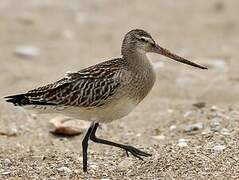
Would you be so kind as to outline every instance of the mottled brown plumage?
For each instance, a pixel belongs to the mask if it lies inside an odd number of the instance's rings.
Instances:
[[[36,101],[49,103],[58,106],[67,106],[84,107],[86,108],[102,106],[110,96],[112,96],[120,85],[120,75],[121,71],[125,65],[124,61],[118,58],[101,63],[87,68],[77,72],[67,73],[64,78],[54,83],[26,92],[25,97],[29,98],[29,101],[37,104]]]
[[[141,156],[150,156],[150,154],[141,151],[131,146],[120,144],[97,138],[95,135],[96,130],[99,124],[98,122],[110,122],[116,119],[120,119],[132,111],[145,97],[149,92],[153,86],[155,81],[155,73],[152,65],[146,55],[147,52],[157,53],[163,55],[180,62],[203,69],[207,69],[206,68],[176,55],[158,45],[153,39],[150,34],[143,30],[135,29],[126,34],[123,41],[121,51],[122,57],[106,61],[76,72],[67,73],[65,77],[54,83],[31,90],[26,93],[12,96],[8,96],[6,101],[14,103],[15,105],[34,108],[41,109],[41,112],[59,112],[69,116],[92,121],[92,124],[86,133],[82,143],[83,151],[83,168],[85,172],[87,169],[87,153],[88,141],[89,139],[95,142],[115,146],[123,149],[142,160]],[[51,106],[51,111],[47,110]]]

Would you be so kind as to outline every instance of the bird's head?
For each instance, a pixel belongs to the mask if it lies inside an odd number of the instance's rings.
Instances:
[[[136,51],[134,53],[146,54],[147,53],[155,53],[160,54],[176,61],[190,65],[196,67],[203,69],[207,69],[207,67],[202,66],[188,60],[173,53],[157,44],[150,34],[143,30],[139,29],[135,29],[130,31],[125,35],[122,46],[122,56],[127,55],[127,53],[132,53],[132,51]]]

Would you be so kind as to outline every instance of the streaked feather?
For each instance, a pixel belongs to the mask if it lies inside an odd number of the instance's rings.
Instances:
[[[119,86],[121,82],[120,77],[121,70],[124,63],[121,58],[117,58],[112,60],[106,61],[79,71],[77,72],[67,73],[65,77],[54,83],[31,90],[24,94],[19,95],[15,95],[6,97],[8,102],[12,102],[16,105],[24,106],[22,105],[52,105],[67,106],[90,107],[95,107],[104,105],[108,98],[114,94]]]

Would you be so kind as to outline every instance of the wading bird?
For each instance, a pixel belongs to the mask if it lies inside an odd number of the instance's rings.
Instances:
[[[142,151],[132,146],[113,142],[96,137],[95,133],[100,123],[106,123],[124,117],[134,109],[145,97],[149,92],[153,86],[155,81],[155,74],[154,69],[150,61],[146,55],[148,53],[157,53],[177,61],[202,69],[207,69],[207,68],[192,62],[173,53],[157,44],[150,34],[143,30],[135,29],[128,32],[124,37],[121,50],[122,57],[109,60],[72,73],[67,73],[65,77],[53,83],[26,92],[26,93],[5,97],[7,102],[10,102],[17,106],[22,106],[26,108],[35,109],[41,112],[52,113],[50,112],[58,113],[84,120],[88,120],[92,122],[89,128],[86,132],[82,142],[83,158],[83,170],[87,172],[87,157],[88,141],[91,140],[94,142],[117,147],[125,150],[127,154],[130,153],[134,156],[140,159],[143,157],[151,156],[151,154]]]

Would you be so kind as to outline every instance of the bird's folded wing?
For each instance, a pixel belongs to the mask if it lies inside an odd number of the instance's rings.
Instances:
[[[8,102],[11,102],[17,105],[50,105],[69,106],[92,107],[102,106],[107,100],[111,96],[116,92],[120,84],[120,68],[119,64],[115,66],[111,64],[115,62],[106,62],[90,67],[77,72],[67,73],[65,77],[58,81],[36,89],[28,91],[27,93],[23,94],[6,97]]]

